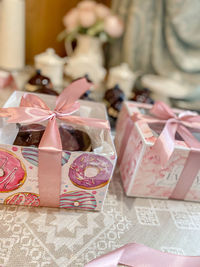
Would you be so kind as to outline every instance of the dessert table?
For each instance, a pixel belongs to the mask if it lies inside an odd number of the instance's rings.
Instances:
[[[63,267],[67,266],[76,267],[82,266],[97,256],[104,254],[125,244],[131,242],[141,243],[153,248],[163,251],[183,255],[200,255],[200,249],[199,245],[200,235],[200,203],[166,200],[138,198],[130,198],[125,196],[120,179],[118,168],[116,168],[114,175],[110,184],[104,207],[102,212],[87,212],[71,210],[51,208],[38,208],[10,206],[0,205],[0,217],[1,221],[0,230],[1,237],[0,242],[0,266],[4,266],[8,267],[15,266],[37,267],[56,266]],[[0,104],[1,106],[10,93],[9,89],[1,89],[0,94]]]

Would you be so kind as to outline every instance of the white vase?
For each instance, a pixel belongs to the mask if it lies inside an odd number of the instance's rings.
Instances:
[[[106,71],[103,66],[104,62],[104,58],[101,40],[99,38],[86,35],[78,35],[77,40],[77,45],[74,51],[70,54],[72,50],[70,51],[71,48],[69,43],[67,41],[65,44],[66,49],[69,55],[68,63],[65,69],[65,73],[75,79],[86,74],[88,74],[90,79],[95,83],[97,84],[101,82],[104,78],[106,73]]]
[[[77,39],[77,46],[74,52],[74,56],[76,56],[82,54],[87,54],[87,56],[92,58],[94,62],[95,60],[97,63],[98,64],[103,66],[104,62],[104,58],[102,46],[102,42],[101,42],[100,38],[90,36],[86,35],[79,35]]]

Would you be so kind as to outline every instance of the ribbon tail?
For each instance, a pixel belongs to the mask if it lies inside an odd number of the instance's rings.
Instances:
[[[61,140],[55,116],[49,120],[44,134],[42,138],[39,146],[38,161],[38,177],[39,185],[40,205],[43,206],[59,207],[60,197],[61,175],[61,170],[62,148]]]
[[[199,151],[195,151],[191,150],[187,159],[184,167],[181,174],[179,179],[170,197],[170,199],[183,199],[185,198],[195,179],[198,174],[199,170],[200,155]]]
[[[179,179],[170,197],[172,199],[183,199],[185,198],[197,175],[199,171],[200,153],[199,148],[200,150],[200,144],[199,142],[191,133],[185,126],[180,124],[178,127],[178,132],[185,142],[191,149],[191,150],[185,164]]]
[[[174,150],[175,140],[175,135],[178,126],[176,122],[174,122],[174,119],[169,119],[166,123],[164,128],[160,135],[157,139],[155,143],[152,148],[152,152],[157,155],[160,155],[160,161],[162,166],[163,166],[167,163],[171,156]]]
[[[132,267],[140,267],[144,266],[153,267],[161,267],[159,266],[166,267],[186,267],[190,266],[193,267],[200,266],[200,257],[189,257],[177,255],[169,254],[171,253],[166,253],[147,247],[143,245],[134,243],[130,243],[105,255],[93,260],[84,266],[87,267],[116,267],[121,264]]]
[[[106,120],[97,119],[93,118],[87,118],[75,116],[68,115],[70,116],[59,116],[59,119],[69,123],[82,125],[86,126],[90,126],[95,128],[110,129],[110,126],[108,121]]]
[[[200,143],[192,134],[184,125],[179,125],[177,130],[179,134],[183,139],[187,145],[191,148],[200,149]]]
[[[117,249],[106,254],[93,260],[84,266],[87,267],[117,267],[120,262],[120,259],[122,255],[124,252],[124,247],[120,247],[122,248]]]

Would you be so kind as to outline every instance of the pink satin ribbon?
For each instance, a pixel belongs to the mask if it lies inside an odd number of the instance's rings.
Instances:
[[[134,114],[132,117],[133,121],[143,120],[148,123],[160,123],[165,125],[160,135],[157,139],[155,143],[152,148],[153,153],[160,156],[160,161],[162,166],[166,164],[170,158],[174,150],[175,146],[175,135],[177,131],[179,134],[185,142],[191,149],[187,160],[178,182],[170,198],[177,199],[184,199],[193,182],[197,175],[199,170],[200,154],[200,142],[193,136],[188,128],[200,130],[200,116],[193,112],[185,111],[177,115],[173,111],[169,106],[162,102],[156,102],[150,112],[154,116],[150,116],[141,114]]]
[[[44,101],[37,96],[32,94],[25,94],[21,100],[20,107],[6,108],[0,108],[0,117],[9,117],[8,122],[11,123],[33,123],[48,120],[48,123],[40,143],[39,145],[38,166],[39,191],[40,199],[40,205],[43,206],[59,207],[59,200],[61,180],[61,169],[62,147],[58,126],[56,122],[56,118],[69,123],[85,125],[93,127],[97,127],[106,129],[110,129],[108,121],[94,118],[85,118],[78,116],[71,115],[79,109],[80,105],[77,99],[93,85],[84,78],[72,82],[59,96],[58,96],[55,109],[51,111]]]
[[[132,117],[133,121],[144,120],[148,123],[161,123],[165,125],[160,135],[157,139],[153,147],[154,151],[160,155],[161,164],[163,165],[167,163],[171,156],[174,150],[175,142],[175,135],[177,131],[188,146],[195,149],[200,149],[200,143],[191,133],[188,129],[189,128],[200,130],[200,116],[193,112],[185,111],[177,115],[173,112],[171,108],[162,102],[156,102],[150,112],[154,117],[146,115],[140,114],[134,114]]]
[[[85,265],[85,267],[116,267],[120,264],[132,267],[200,267],[200,256],[187,256],[173,255],[175,254],[161,252],[143,245],[141,244],[131,243],[126,245],[107,254],[97,258]]]
[[[130,117],[127,118],[127,119],[125,128],[123,137],[121,143],[118,153],[118,164],[120,165],[122,161],[124,152],[126,148],[128,141],[130,133],[130,131],[131,133],[134,126]]]

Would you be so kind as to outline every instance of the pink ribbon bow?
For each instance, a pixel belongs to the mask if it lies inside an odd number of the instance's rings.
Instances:
[[[79,109],[80,105],[76,100],[93,85],[84,78],[76,80],[72,83],[58,96],[55,109],[51,111],[44,101],[37,96],[32,94],[25,94],[21,100],[20,107],[4,108],[0,108],[0,117],[9,117],[8,122],[11,123],[33,123],[48,120],[48,123],[39,145],[38,162],[38,173],[39,185],[40,205],[45,206],[59,207],[59,200],[61,177],[62,144],[56,119],[62,120],[69,123],[85,125],[107,129],[109,129],[108,121],[92,118],[86,118],[71,115]]]
[[[184,199],[195,179],[197,175],[199,170],[200,152],[200,142],[193,136],[188,128],[194,129],[198,131],[200,130],[200,116],[193,112],[188,111],[184,111],[178,115],[175,114],[169,106],[162,102],[156,102],[150,112],[154,117],[146,115],[140,114],[134,114],[132,117],[133,121],[143,120],[148,123],[160,123],[165,125],[160,135],[155,142],[152,148],[153,153],[160,156],[161,165],[165,165],[170,158],[174,150],[175,144],[175,135],[177,131],[181,137],[190,148],[190,152],[178,181],[170,197],[170,198],[175,199]]]
[[[200,130],[200,116],[193,112],[187,111],[182,112],[178,115],[175,114],[169,106],[162,102],[156,102],[150,111],[150,112],[154,117],[146,115],[140,114],[134,114],[132,118],[135,121],[140,120],[144,120],[148,123],[161,123],[165,125],[160,135],[157,139],[153,147],[154,151],[160,155],[161,164],[163,165],[167,163],[172,154],[174,150],[175,142],[175,135],[177,131],[188,146],[193,149],[200,149],[200,143],[191,133],[188,129],[189,128]]]
[[[132,267],[190,267],[196,267],[200,266],[200,256],[186,256],[174,255],[170,253],[165,253],[148,247],[141,244],[130,243],[105,255],[101,256],[85,265],[85,267],[116,267],[120,264]]]

